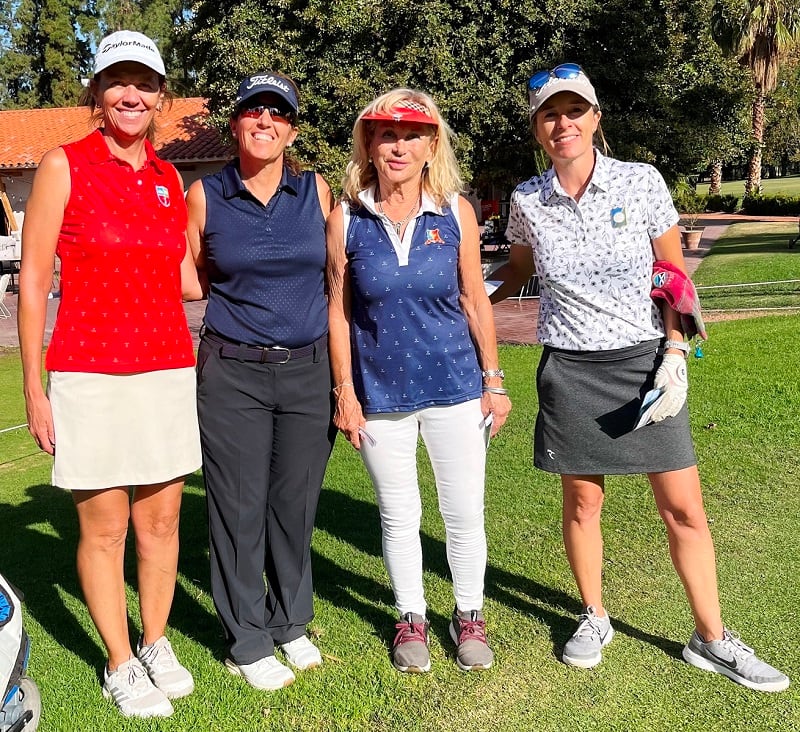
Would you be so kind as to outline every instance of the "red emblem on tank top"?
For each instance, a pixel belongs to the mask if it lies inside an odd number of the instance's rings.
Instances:
[[[445,243],[440,234],[438,229],[426,229],[426,237],[425,245],[438,244],[443,244]]]

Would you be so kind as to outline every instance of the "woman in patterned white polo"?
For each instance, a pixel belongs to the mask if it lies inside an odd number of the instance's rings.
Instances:
[[[472,207],[459,193],[462,187],[448,129],[431,97],[420,92],[398,88],[376,99],[361,112],[353,128],[353,153],[343,183],[345,201],[335,209],[328,221],[328,277],[330,296],[330,349],[336,408],[334,422],[361,455],[374,484],[383,528],[383,553],[400,617],[392,650],[392,662],[400,672],[426,672],[430,667],[420,536],[421,499],[417,480],[416,452],[418,436],[422,434],[434,471],[447,537],[447,555],[454,582],[455,607],[450,626],[458,666],[465,671],[490,668],[494,657],[487,643],[482,606],[487,551],[483,517],[485,458],[485,440],[502,426],[510,409],[498,362],[493,316],[482,280],[477,222]]]
[[[668,533],[672,561],[684,585],[696,628],[682,655],[690,664],[725,675],[750,688],[774,692],[788,687],[789,678],[756,657],[753,651],[722,625],[718,596],[714,548],[706,519],[685,402],[687,391],[685,356],[688,351],[678,314],[667,307],[662,314],[649,297],[653,260],[668,260],[685,272],[677,226],[678,216],[661,175],[650,165],[620,162],[603,155],[592,143],[596,134],[603,142],[597,96],[586,74],[574,63],[535,73],[528,83],[533,134],[553,164],[546,172],[518,186],[512,197],[507,237],[512,243],[509,263],[492,275],[505,283],[491,296],[494,303],[515,292],[536,270],[542,283],[538,337],[545,347],[537,373],[539,408],[535,431],[534,461],[538,468],[560,474],[563,493],[563,535],[567,555],[585,608],[576,630],[563,649],[563,662],[588,669],[601,662],[601,650],[615,635],[600,594],[603,550],[600,522],[605,474],[646,473]],[[654,385],[664,392],[651,417],[654,423],[634,431],[638,405]]]
[[[80,528],[77,556],[78,574],[88,609],[108,653],[102,689],[126,717],[170,716],[173,699],[193,692],[192,675],[178,662],[164,633],[174,593],[178,558],[178,526],[184,476],[199,468],[201,459],[194,385],[194,352],[180,295],[201,296],[198,280],[185,240],[187,213],[180,176],[172,165],[157,158],[152,145],[156,118],[166,95],[164,64],[153,41],[138,32],[118,31],[100,41],[85,101],[98,128],[83,139],[47,152],[36,173],[24,223],[19,308],[19,329],[29,430],[41,449],[54,456],[53,484],[72,491]],[[142,632],[134,656],[130,643],[123,563],[129,522],[135,534]],[[47,302],[55,253],[60,256],[62,297],[46,359],[48,392],[42,390],[41,359]]]

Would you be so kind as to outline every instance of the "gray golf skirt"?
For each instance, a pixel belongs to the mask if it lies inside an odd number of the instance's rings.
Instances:
[[[661,362],[660,340],[651,340],[625,348],[602,351],[572,351],[545,347],[537,371],[537,386],[539,405],[534,438],[534,464],[539,468],[552,473],[579,475],[628,474],[672,471],[696,465],[696,459],[691,437],[686,404],[676,416],[632,431],[643,396],[652,388],[655,372]]]

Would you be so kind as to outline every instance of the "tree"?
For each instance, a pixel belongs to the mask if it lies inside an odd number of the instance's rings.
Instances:
[[[182,37],[180,30],[190,19],[189,0],[93,0],[87,3],[76,0],[0,0],[0,39],[5,39],[4,48],[0,46],[0,108],[30,108],[74,105],[82,90],[81,80],[91,76],[93,55],[97,44],[107,33],[122,29],[138,30],[155,39],[165,61],[170,88],[180,95],[197,94],[196,76],[185,62],[186,50],[178,44]]]
[[[745,72],[735,61],[722,55],[721,49],[713,42],[708,31],[698,39],[698,46],[691,54],[698,73],[698,79],[691,93],[686,96],[686,111],[691,114],[693,110],[700,110],[699,116],[705,124],[694,131],[704,150],[699,168],[708,171],[710,178],[709,195],[720,194],[723,168],[724,164],[741,159],[741,150],[746,149],[749,138],[749,109],[751,96]]]
[[[752,104],[752,144],[745,189],[745,195],[752,195],[760,190],[766,99],[776,87],[780,62],[795,48],[800,44],[800,7],[795,0],[717,0],[712,8],[711,25],[713,36],[722,49],[736,58],[740,64],[751,72],[755,95]]]
[[[480,191],[495,183],[508,190],[536,169],[527,111],[526,79],[535,71],[570,59],[583,63],[598,86],[616,152],[629,159],[653,162],[672,180],[706,164],[712,131],[725,118],[724,101],[730,101],[718,88],[724,75],[711,73],[719,63],[690,57],[700,45],[698,37],[708,38],[708,0],[606,0],[421,0],[416,3],[394,0],[202,0],[188,31],[192,38],[191,65],[201,70],[200,80],[218,124],[224,128],[238,78],[257,69],[272,68],[288,73],[301,84],[302,120],[298,151],[336,186],[348,157],[350,129],[358,111],[378,94],[394,86],[409,85],[431,92],[458,136],[456,148],[466,179]],[[689,108],[690,101],[702,93],[721,100],[719,105]]]
[[[74,0],[1,0],[0,5],[0,36],[6,39],[7,46],[0,58],[0,108],[27,108],[47,106],[66,106],[76,103],[81,91],[80,77],[89,67],[91,52],[88,42],[80,33],[81,29],[92,25],[85,3]]]
[[[650,163],[656,166],[670,183],[706,170],[715,158],[728,158],[740,133],[739,112],[744,102],[741,70],[721,54],[710,38],[709,15],[711,0],[641,0],[633,4],[627,0],[605,0],[592,7],[577,32],[573,29],[567,50],[569,60],[578,60],[589,73],[597,90],[603,112],[602,125],[613,154],[619,158]]]
[[[712,0],[472,0],[248,0],[200,0],[184,35],[190,66],[200,70],[198,82],[221,129],[225,127],[238,80],[247,73],[268,67],[290,74],[301,86],[301,134],[296,145],[301,157],[322,172],[335,188],[347,162],[351,126],[359,110],[378,94],[394,86],[407,85],[431,92],[457,135],[456,149],[466,179],[481,193],[493,185],[507,190],[537,169],[528,119],[526,80],[534,71],[575,60],[587,69],[597,87],[604,114],[603,123],[614,153],[621,158],[654,163],[670,181],[703,171],[716,159],[730,160],[742,143],[742,109],[746,102],[745,73],[711,41],[709,23]]]
[[[201,71],[200,80],[220,126],[224,126],[237,81],[242,75],[268,67],[290,74],[301,86],[302,133],[297,142],[298,152],[337,186],[349,153],[351,128],[358,111],[377,95],[395,86],[411,86],[431,92],[458,136],[456,146],[467,181],[480,169],[483,184],[502,176],[505,180],[521,172],[519,150],[530,156],[532,148],[525,133],[524,64],[538,63],[532,45],[539,37],[544,47],[553,35],[542,32],[544,13],[530,0],[515,4],[508,0],[432,0],[411,4],[401,0],[283,0],[276,2],[253,0],[206,0],[198,4],[191,33],[193,39],[192,64]]]
[[[764,138],[763,162],[780,175],[786,175],[800,160],[800,58],[796,58],[793,63],[783,63],[779,76],[778,84],[767,105]]]
[[[94,40],[99,42],[102,36],[117,30],[135,30],[143,33],[155,41],[165,63],[169,88],[179,96],[190,96],[198,94],[196,74],[193,69],[187,62],[188,52],[187,43],[192,44],[185,30],[191,19],[191,0],[96,0],[96,14],[98,27]]]

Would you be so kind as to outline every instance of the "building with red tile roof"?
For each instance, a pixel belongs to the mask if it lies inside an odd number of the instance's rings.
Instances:
[[[55,147],[81,138],[93,129],[89,110],[84,107],[0,111],[0,175],[13,209],[17,211],[24,210],[35,170],[44,153]],[[165,104],[162,113],[156,118],[157,128],[155,147],[160,157],[173,163],[181,173],[187,188],[194,180],[219,169],[231,157],[232,149],[207,121],[208,114],[203,97],[174,99],[172,105]]]

